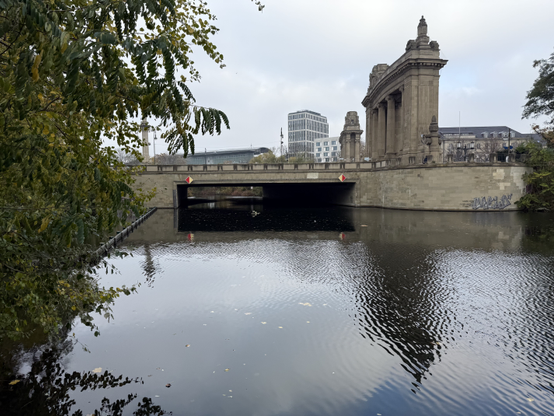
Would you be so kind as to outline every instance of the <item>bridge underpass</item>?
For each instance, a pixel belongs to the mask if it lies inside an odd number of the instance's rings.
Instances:
[[[177,206],[187,206],[191,201],[188,197],[188,188],[195,187],[262,187],[263,191],[263,201],[271,203],[317,204],[320,205],[354,205],[355,199],[355,183],[318,182],[304,183],[261,183],[257,182],[249,183],[240,182],[240,183],[211,184],[207,183],[196,184],[177,184],[176,201]]]
[[[447,211],[502,210],[517,210],[516,202],[525,192],[524,174],[532,169],[516,163],[438,163],[404,166],[383,162],[368,162],[307,164],[183,165],[147,165],[142,172],[135,176],[134,190],[155,191],[155,195],[148,203],[150,207],[165,208],[174,208],[186,203],[188,187],[210,187],[253,186],[262,188],[265,200],[287,200],[299,203],[306,201],[360,207],[371,207]]]

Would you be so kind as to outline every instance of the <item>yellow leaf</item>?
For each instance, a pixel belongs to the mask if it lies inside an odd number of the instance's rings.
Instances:
[[[22,380],[14,380],[10,382],[9,385],[14,385],[20,382]]]
[[[40,233],[44,231],[47,227],[49,223],[50,219],[49,217],[45,217],[42,221],[41,226],[38,232]]]
[[[32,77],[33,81],[38,81],[39,78],[38,69],[42,56],[42,54],[40,54],[36,56],[33,64],[31,72],[32,72]]]

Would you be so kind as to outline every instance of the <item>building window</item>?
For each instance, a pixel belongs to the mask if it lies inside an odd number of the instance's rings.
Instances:
[[[332,141],[331,143],[332,145],[336,145],[338,143],[336,141]]]
[[[330,150],[329,147],[325,147],[325,151],[329,151]]]
[[[320,157],[320,153],[316,153],[316,157]]]
[[[323,148],[319,147],[318,146],[317,151],[321,152],[323,150],[321,149]]]
[[[321,143],[320,142],[316,142],[316,146],[321,146]]]
[[[324,153],[324,157],[327,157],[328,155],[328,153]]]
[[[333,156],[336,156],[336,152],[332,152],[331,155],[331,156],[335,157]]]
[[[333,146],[332,150],[336,151],[337,149],[338,151],[337,147],[338,146]]]
[[[328,146],[328,142],[326,140],[324,143],[324,146]]]

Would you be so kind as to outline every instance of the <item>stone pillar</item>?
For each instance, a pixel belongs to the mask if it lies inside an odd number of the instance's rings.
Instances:
[[[351,160],[351,143],[350,136],[346,136],[344,142],[345,149],[344,158],[347,162],[350,162]]]
[[[385,138],[386,130],[385,126],[386,118],[385,119],[386,104],[382,103],[379,103],[378,108],[378,154],[379,159],[385,159]]]
[[[373,126],[372,109],[366,108],[366,139],[365,152],[364,156],[370,158],[372,158],[372,132]]]
[[[386,141],[386,157],[389,158],[393,157],[396,152],[395,123],[395,101],[393,96],[389,95],[386,99],[387,103],[387,118]]]
[[[491,153],[489,156],[489,162],[492,163],[497,163],[497,153]]]
[[[148,163],[150,158],[149,155],[149,150],[148,131],[148,127],[149,127],[146,119],[143,119],[141,124],[142,134],[142,146],[143,146],[142,150],[143,162]]]
[[[360,160],[360,142],[359,140],[355,140],[354,143],[354,160],[355,162],[359,162]]]
[[[378,133],[378,111],[376,108],[371,110],[372,124],[372,153],[370,157],[371,157],[372,161],[374,161],[378,159],[378,139],[377,141]]]
[[[397,155],[400,156],[405,153],[404,138],[404,117],[403,96],[404,96],[403,92],[404,88],[401,85],[400,92],[400,99],[398,105],[398,110],[397,112],[399,116],[399,120],[397,132]]]

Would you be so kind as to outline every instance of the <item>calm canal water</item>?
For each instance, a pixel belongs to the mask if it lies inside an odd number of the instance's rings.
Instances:
[[[136,294],[119,299],[113,307],[114,319],[108,322],[98,317],[101,335],[95,338],[87,327],[74,327],[76,343],[67,340],[62,352],[54,358],[64,372],[97,372],[139,379],[122,387],[68,392],[76,402],[70,411],[81,410],[86,415],[101,407],[102,398],[130,400],[122,414],[133,414],[143,397],[175,415],[554,415],[554,246],[552,239],[554,216],[503,212],[438,213],[371,209],[266,207],[253,200],[240,200],[192,206],[179,211],[160,210],[124,243],[131,256],[112,261],[120,272],[101,277],[104,286],[140,285]]]

